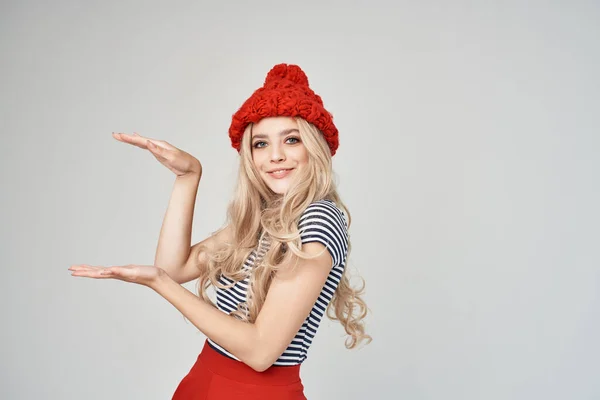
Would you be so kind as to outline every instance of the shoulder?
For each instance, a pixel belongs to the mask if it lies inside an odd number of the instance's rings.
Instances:
[[[311,222],[316,223],[328,223],[333,227],[340,229],[347,229],[347,222],[346,217],[342,209],[339,208],[333,201],[326,199],[318,200],[311,203],[304,211],[301,215],[299,221],[299,226],[301,227]]]
[[[349,240],[346,217],[341,209],[332,200],[319,200],[310,204],[300,216],[298,224],[298,228],[302,243],[319,242],[325,246],[330,252],[333,258],[334,266],[344,262],[347,253]]]

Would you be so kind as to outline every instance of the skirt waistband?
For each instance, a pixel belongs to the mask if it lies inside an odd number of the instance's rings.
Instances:
[[[235,381],[246,383],[261,385],[286,385],[300,381],[300,364],[292,366],[273,366],[262,372],[256,371],[242,362],[232,359],[221,354],[216,350],[206,341],[198,359],[209,369],[214,373]]]

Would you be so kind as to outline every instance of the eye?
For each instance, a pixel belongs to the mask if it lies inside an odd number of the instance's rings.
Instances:
[[[292,141],[291,144],[295,144],[300,142],[300,139],[296,137],[290,137],[286,139],[286,142]]]
[[[262,144],[266,145],[266,142],[262,141],[258,141],[253,144],[253,148],[261,148],[263,147]]]

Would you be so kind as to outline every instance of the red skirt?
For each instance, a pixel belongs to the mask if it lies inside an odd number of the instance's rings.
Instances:
[[[272,366],[263,372],[258,372],[241,362],[222,355],[205,342],[204,346],[194,365],[178,386],[171,400],[234,400],[238,399],[249,400],[267,400],[271,399],[306,400],[303,391],[303,385],[300,378],[300,365],[292,366]]]

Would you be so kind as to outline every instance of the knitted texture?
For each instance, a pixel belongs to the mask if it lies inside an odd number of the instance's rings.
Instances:
[[[328,144],[333,157],[339,145],[338,131],[333,122],[333,116],[324,108],[322,100],[309,86],[308,78],[298,65],[277,64],[268,72],[263,86],[255,91],[232,117],[232,121],[229,130],[232,147],[239,152],[242,138],[245,129],[249,123],[258,123],[262,118],[279,116],[300,117],[312,124],[320,130]]]

